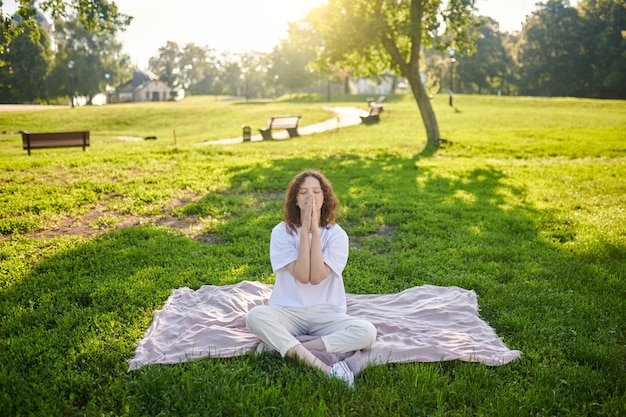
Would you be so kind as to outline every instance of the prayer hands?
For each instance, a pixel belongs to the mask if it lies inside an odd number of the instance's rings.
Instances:
[[[303,216],[301,210],[302,222],[302,226],[303,232],[308,232],[315,233],[319,231],[319,219],[320,211],[315,200],[314,196],[310,196],[307,201]]]

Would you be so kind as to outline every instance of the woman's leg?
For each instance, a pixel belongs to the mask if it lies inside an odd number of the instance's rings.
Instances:
[[[257,306],[250,310],[246,319],[246,326],[263,341],[279,352],[283,356],[297,357],[309,365],[319,369],[326,373],[330,371],[330,367],[321,361],[296,339],[294,335],[306,334],[306,330],[303,326],[297,312],[271,306],[263,305]],[[322,342],[318,338],[318,343]]]
[[[327,374],[330,370],[330,366],[327,365],[310,352],[303,344],[299,344],[287,351],[286,356],[296,357],[303,361],[309,365],[322,371]]]
[[[321,336],[321,340],[325,346],[325,350],[332,353],[344,353],[366,349],[370,349],[375,341],[377,332],[375,326],[366,320],[341,314],[333,313],[327,313],[320,316],[317,326],[309,333],[314,336],[318,335]]]
[[[300,346],[307,354],[312,355],[308,349],[326,351],[333,353],[342,353],[371,348],[376,338],[376,328],[369,321],[329,311],[323,308],[315,312],[309,310],[309,335],[322,337],[304,343]],[[352,387],[354,383],[354,374],[346,362],[340,361],[330,366],[321,366],[315,363],[308,363],[321,369],[331,377],[340,379]]]
[[[300,343],[294,336],[305,332],[297,316],[284,309],[277,307],[265,305],[259,305],[250,310],[246,318],[246,326],[257,336],[264,342],[277,351],[283,356],[291,349]]]
[[[326,347],[324,343],[321,339],[321,336],[320,338],[314,339],[304,342],[302,342],[302,345],[309,350],[322,351],[326,351]]]

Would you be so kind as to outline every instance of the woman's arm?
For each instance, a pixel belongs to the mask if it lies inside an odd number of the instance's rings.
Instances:
[[[309,234],[301,232],[300,235],[300,241],[297,259],[286,266],[287,269],[291,274],[295,278],[300,282],[305,284],[310,282],[310,264],[311,260],[310,255],[310,247]]]
[[[323,259],[319,227],[317,231],[312,233],[310,256],[310,280],[311,284],[317,285],[326,279],[330,275],[331,271],[330,267],[324,263]]]
[[[320,235],[319,224],[319,211],[312,197],[306,207],[302,221],[302,227],[300,237],[300,242],[297,260],[287,265],[287,269],[299,282],[308,283],[315,285],[320,283],[330,275],[331,271],[329,267],[323,261]]]

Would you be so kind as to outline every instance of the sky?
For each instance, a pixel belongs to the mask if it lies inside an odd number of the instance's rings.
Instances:
[[[206,46],[220,52],[227,50],[233,52],[252,51],[269,52],[279,41],[287,35],[288,23],[304,17],[308,10],[326,1],[323,0],[162,0],[114,0],[121,12],[134,17],[131,24],[118,38],[123,44],[124,52],[130,55],[133,62],[139,69],[147,69],[149,57],[157,55],[159,49],[172,40],[182,47],[190,42],[202,47]],[[539,0],[476,0],[478,14],[490,16],[499,22],[501,31],[519,31],[526,16],[536,9],[535,5]],[[15,9],[15,1],[4,1],[5,12],[12,13]],[[571,0],[570,4],[575,7],[577,0]]]

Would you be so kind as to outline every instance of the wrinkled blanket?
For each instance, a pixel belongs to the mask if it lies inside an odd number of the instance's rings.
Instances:
[[[483,363],[494,367],[508,363],[521,356],[519,351],[509,350],[491,327],[479,317],[476,292],[456,287],[444,287],[424,285],[393,294],[347,295],[348,314],[369,320],[376,326],[378,333],[373,349],[344,354],[332,354],[325,352],[312,352],[329,365],[341,359],[346,361],[356,375],[368,365],[398,362],[426,362],[456,360]],[[272,290],[272,285],[249,281],[244,281],[236,284],[223,286],[203,286],[196,290],[181,288],[174,290],[162,309],[155,311],[153,321],[142,339],[137,343],[135,355],[129,362],[129,371],[150,364],[171,364],[207,357],[229,357],[246,354],[254,350],[261,341],[245,327],[246,313],[255,305],[267,303]]]

